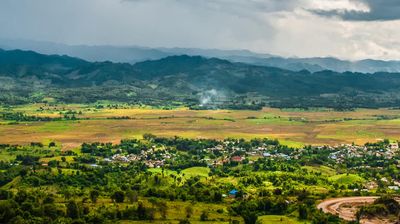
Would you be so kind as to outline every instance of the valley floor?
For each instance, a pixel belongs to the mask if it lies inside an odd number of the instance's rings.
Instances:
[[[147,133],[168,137],[177,136],[192,138],[208,138],[223,139],[228,137],[249,139],[254,138],[264,138],[277,139],[282,143],[290,146],[297,147],[310,144],[315,145],[333,145],[349,143],[363,144],[367,142],[374,142],[380,139],[400,139],[400,110],[382,109],[360,109],[353,111],[339,112],[326,109],[306,110],[285,110],[266,108],[260,111],[208,110],[200,111],[183,108],[169,109],[162,109],[122,105],[105,105],[100,108],[96,105],[56,105],[36,104],[0,109],[0,113],[15,113],[20,112],[29,116],[59,118],[57,121],[19,121],[0,119],[0,143],[23,144],[34,142],[56,141],[62,143],[65,149],[75,148],[83,142],[110,142],[117,143],[123,138],[137,138]],[[76,113],[74,119],[63,119],[71,113]]]

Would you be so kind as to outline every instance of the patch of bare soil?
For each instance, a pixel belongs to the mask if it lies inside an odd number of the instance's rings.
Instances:
[[[370,197],[352,197],[338,198],[328,199],[324,201],[317,205],[317,209],[322,209],[323,212],[332,214],[337,215],[341,218],[348,221],[352,221],[356,219],[356,213],[361,206],[373,203],[378,197],[372,196]],[[360,221],[361,224],[393,224],[397,222],[389,219],[375,217],[373,218],[365,218]]]

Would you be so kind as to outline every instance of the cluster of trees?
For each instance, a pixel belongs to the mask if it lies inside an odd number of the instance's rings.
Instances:
[[[337,111],[353,111],[357,108],[366,108],[375,109],[387,107],[392,107],[396,105],[397,101],[393,102],[392,100],[388,101],[384,98],[379,96],[373,95],[367,98],[363,97],[343,95],[336,95],[331,97],[311,96],[293,96],[279,99],[269,103],[268,105],[273,108],[289,108],[302,109],[306,110],[310,108],[331,108]]]
[[[397,219],[400,214],[400,204],[396,201],[394,197],[389,195],[385,195],[375,200],[373,204],[369,205],[363,206],[359,209],[356,215],[358,221],[362,219],[362,218],[381,217],[388,217],[393,216]]]
[[[109,157],[113,155],[113,151],[112,150],[116,148],[110,143],[103,143],[95,142],[93,143],[83,143],[81,146],[81,152],[84,153],[89,154],[92,156],[94,156]]]
[[[85,199],[81,201],[74,199],[64,199],[65,203],[61,204],[56,202],[60,199],[55,195],[40,191],[31,191],[19,190],[15,195],[12,191],[0,190],[0,223],[88,223],[108,223],[112,220],[153,220],[156,207],[151,207],[145,206],[142,202],[138,202],[137,205],[126,206],[125,208],[98,206],[100,207],[92,207],[90,203],[96,203],[99,192],[95,190],[90,193],[91,202]],[[121,192],[115,192],[112,198],[117,203],[122,203],[125,195],[121,195]],[[166,209],[165,203],[155,201],[158,209],[165,213]]]
[[[5,112],[1,114],[1,118],[4,120],[7,120],[19,122],[25,122],[44,121],[51,121],[70,120],[78,120],[78,119],[75,113],[68,113],[68,112],[63,115],[63,117],[53,117],[41,116],[27,115],[21,112]]]
[[[10,112],[5,112],[4,114],[3,112],[1,118],[4,120],[8,120],[20,122],[21,121],[29,121],[27,122],[36,121],[52,121],[61,120],[61,118],[42,117],[34,116],[30,116],[25,114],[21,112],[12,113]]]

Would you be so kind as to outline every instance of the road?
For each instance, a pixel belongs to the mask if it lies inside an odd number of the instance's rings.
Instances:
[[[336,198],[328,199],[324,201],[317,205],[317,209],[322,209],[323,212],[332,214],[337,215],[343,219],[349,221],[351,221],[355,219],[355,215],[354,210],[356,210],[351,208],[353,207],[362,206],[360,205],[373,203],[378,197],[374,196],[369,196],[371,197],[352,197]],[[343,206],[345,205],[350,205],[348,206]]]

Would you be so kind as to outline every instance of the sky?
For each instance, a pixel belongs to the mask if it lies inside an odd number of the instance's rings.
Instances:
[[[267,53],[289,57],[324,57],[329,56],[354,60],[368,58],[390,60],[400,60],[400,0],[0,0],[0,38],[48,41],[75,45],[79,44],[90,45],[114,45],[156,47],[186,47],[212,49],[245,49],[261,53]]]

